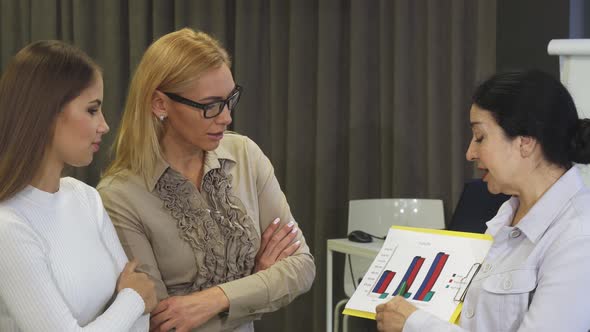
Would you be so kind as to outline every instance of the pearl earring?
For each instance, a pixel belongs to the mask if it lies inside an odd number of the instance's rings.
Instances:
[[[160,121],[163,121],[165,117],[164,115],[160,115],[159,117]]]

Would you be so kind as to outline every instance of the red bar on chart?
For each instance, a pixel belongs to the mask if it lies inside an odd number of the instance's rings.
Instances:
[[[376,293],[383,294],[391,282],[396,273],[389,270],[385,270],[382,274],[378,282],[373,290],[373,293]]]
[[[409,266],[403,278],[392,295],[406,295],[406,294],[413,282],[423,263],[425,259],[419,256],[415,256]]]
[[[429,301],[435,293],[431,292],[432,288],[436,282],[441,273],[441,272],[449,257],[449,255],[443,252],[439,252],[435,258],[421,286],[416,294],[413,299],[421,301]]]

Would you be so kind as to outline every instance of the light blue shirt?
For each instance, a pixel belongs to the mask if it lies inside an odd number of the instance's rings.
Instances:
[[[466,295],[459,326],[448,323],[422,310],[415,311],[406,322],[403,332],[426,331],[521,331],[589,331],[590,327],[590,190],[585,187],[577,167],[572,167],[545,193],[514,228],[510,224],[519,205],[519,199],[515,196],[503,204],[494,218],[487,223],[488,228],[486,232],[494,237],[494,243]]]

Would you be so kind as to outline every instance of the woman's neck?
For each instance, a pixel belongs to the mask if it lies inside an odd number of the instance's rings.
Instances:
[[[178,142],[166,136],[162,139],[163,155],[170,166],[192,182],[199,188],[203,174],[205,151],[194,147],[195,146],[184,144],[178,144]]]
[[[515,226],[528,212],[537,202],[559,179],[567,171],[565,168],[554,165],[545,165],[538,168],[531,172],[529,176],[521,182],[522,184],[521,188],[518,192],[519,206],[512,222],[512,226]]]
[[[31,181],[30,185],[40,190],[51,193],[55,193],[59,190],[61,174],[64,167],[64,164],[50,158],[46,158],[41,164],[39,169]]]

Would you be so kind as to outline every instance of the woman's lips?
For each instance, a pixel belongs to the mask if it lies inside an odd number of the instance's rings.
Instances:
[[[487,170],[483,170],[483,173],[482,180],[485,181],[487,180],[487,176],[489,175],[489,171]]]
[[[219,133],[209,133],[208,135],[211,139],[216,140],[221,140],[223,137],[223,132]]]

